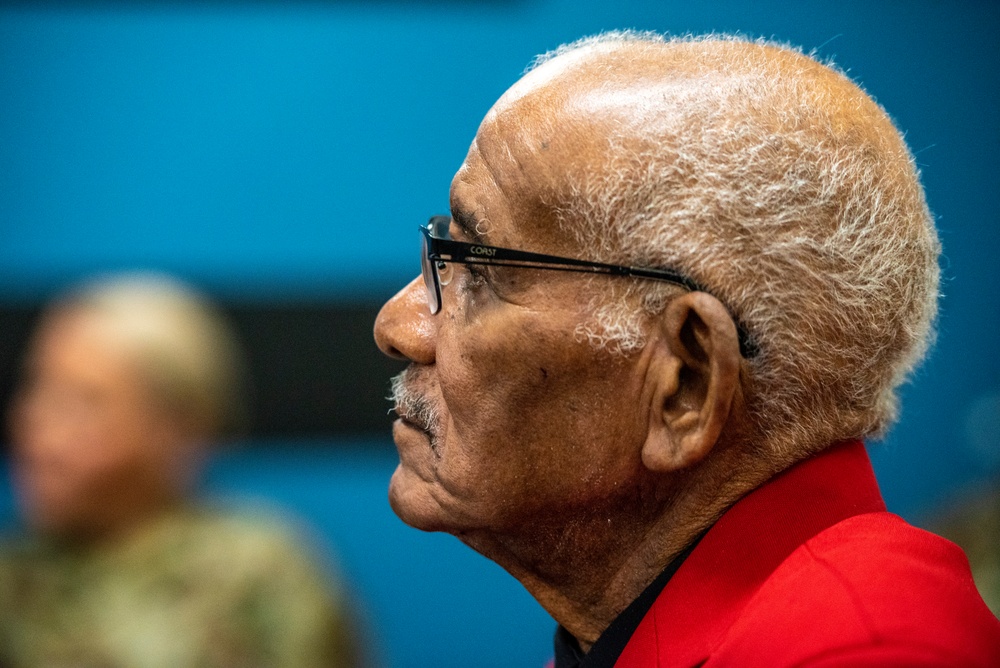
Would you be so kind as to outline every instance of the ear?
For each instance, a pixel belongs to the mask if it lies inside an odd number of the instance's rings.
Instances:
[[[648,469],[659,472],[676,471],[693,465],[703,459],[715,445],[728,418],[738,388],[741,358],[736,327],[726,308],[715,298],[703,292],[691,292],[672,300],[659,319],[659,339],[650,342],[654,347],[647,371],[647,382],[652,385],[650,419],[647,436],[642,452],[643,463]]]

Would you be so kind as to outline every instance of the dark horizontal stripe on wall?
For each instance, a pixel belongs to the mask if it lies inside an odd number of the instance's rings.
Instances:
[[[118,10],[149,7],[171,7],[179,9],[190,9],[219,7],[260,8],[277,8],[284,9],[297,6],[323,8],[335,8],[339,6],[401,6],[410,10],[421,7],[429,7],[493,6],[508,7],[526,4],[531,0],[296,0],[291,2],[279,0],[130,0],[126,3],[119,0],[0,0],[0,7],[30,7],[53,8],[94,7]]]
[[[372,334],[374,320],[380,306],[376,303],[270,304],[224,304],[220,305],[228,315],[244,346],[249,368],[251,417],[248,436],[252,439],[283,437],[306,437],[389,436],[393,417],[388,411],[389,378],[404,368],[403,364],[385,357],[376,348]],[[4,408],[8,406],[17,381],[21,358],[40,312],[40,306],[0,306],[0,399]]]

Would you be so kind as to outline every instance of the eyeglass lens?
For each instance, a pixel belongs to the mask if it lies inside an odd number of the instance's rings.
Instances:
[[[438,279],[436,268],[429,257],[429,246],[427,233],[423,232],[421,236],[421,271],[427,294],[428,305],[431,315],[435,315],[440,311],[441,303],[440,285]]]

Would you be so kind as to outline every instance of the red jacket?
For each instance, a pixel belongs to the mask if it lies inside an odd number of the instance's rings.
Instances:
[[[638,627],[615,666],[626,668],[823,666],[911,666],[1000,667],[1000,623],[988,610],[975,588],[965,554],[954,544],[910,525],[886,511],[864,446],[857,441],[835,446],[781,474],[739,501],[716,523],[668,583]]]

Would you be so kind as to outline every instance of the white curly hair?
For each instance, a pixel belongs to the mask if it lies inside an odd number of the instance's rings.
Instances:
[[[572,59],[571,66],[597,68],[614,89],[615,72],[628,72],[637,59],[664,53],[661,70],[643,73],[657,84],[636,102],[637,122],[615,124],[601,169],[570,174],[572,194],[551,205],[563,231],[606,261],[680,269],[724,303],[752,341],[757,352],[745,360],[742,373],[754,440],[775,454],[816,450],[838,439],[882,436],[898,416],[897,389],[925,355],[932,338],[939,288],[939,242],[912,155],[886,112],[839,70],[785,45],[721,35],[668,38],[652,33],[614,32],[580,40],[539,57],[528,72],[560,59]],[[677,287],[650,281],[622,282],[594,295],[593,317],[577,329],[578,336],[619,354],[629,355],[643,345],[649,316],[661,311]]]

